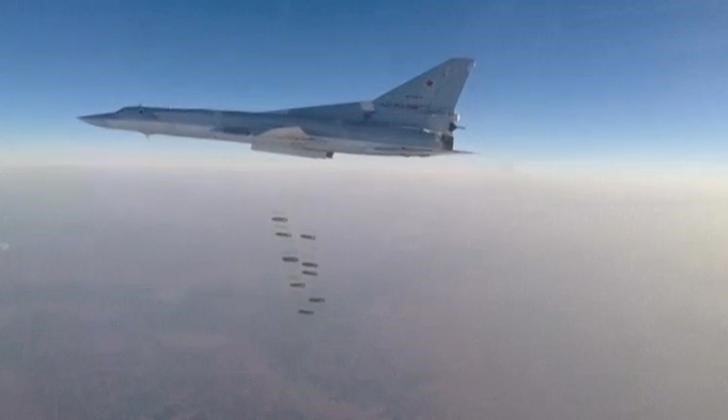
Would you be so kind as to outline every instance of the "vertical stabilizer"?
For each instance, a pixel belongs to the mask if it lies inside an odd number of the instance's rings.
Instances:
[[[453,114],[457,102],[467,78],[474,64],[474,60],[469,58],[452,58],[380,96],[374,100],[374,104],[385,108],[406,109],[418,112],[437,114]]]

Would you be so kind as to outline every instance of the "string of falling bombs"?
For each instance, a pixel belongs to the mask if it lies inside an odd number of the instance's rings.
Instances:
[[[296,289],[304,289],[307,285],[307,280],[312,280],[318,277],[319,264],[315,260],[315,252],[311,255],[307,255],[300,257],[301,253],[296,245],[298,239],[315,245],[310,246],[315,249],[316,236],[309,233],[301,233],[296,237],[291,231],[288,218],[280,215],[274,215],[271,219],[274,224],[275,232],[275,236],[289,242],[292,247],[286,249],[281,259],[284,264],[293,268],[293,272],[289,276],[289,287]],[[299,308],[298,313],[302,315],[312,315],[316,312],[312,307],[312,305],[325,303],[325,298],[320,296],[313,296],[309,295],[306,301],[306,305]]]

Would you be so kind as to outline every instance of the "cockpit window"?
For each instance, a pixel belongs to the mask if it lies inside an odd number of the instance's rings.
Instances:
[[[123,115],[124,114],[137,114],[144,115],[145,111],[143,107],[139,106],[134,106],[136,107],[126,107],[122,108],[117,111],[117,114]]]

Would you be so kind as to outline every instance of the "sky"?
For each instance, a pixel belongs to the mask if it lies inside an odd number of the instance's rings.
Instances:
[[[151,156],[158,158],[209,156],[216,160],[233,154],[244,160],[263,160],[240,146],[159,138],[150,144],[132,133],[103,131],[80,123],[74,117],[134,105],[260,110],[369,99],[451,56],[471,56],[478,61],[457,108],[467,129],[457,133],[457,147],[500,159],[542,159],[661,160],[722,163],[728,155],[728,6],[724,1],[461,1],[248,1],[179,2],[175,1],[4,1],[0,2],[0,145],[6,162],[21,154],[42,161],[76,157],[90,160],[108,155]]]

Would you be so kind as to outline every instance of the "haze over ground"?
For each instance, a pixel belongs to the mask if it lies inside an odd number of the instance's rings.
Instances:
[[[728,313],[725,298],[728,287],[728,185],[725,177],[657,172],[620,178],[609,172],[439,164],[432,161],[385,160],[381,172],[360,161],[344,167],[291,167],[284,158],[268,165],[208,167],[81,166],[5,168],[0,179],[0,240],[9,245],[0,256],[0,417],[21,419],[234,418],[357,418],[722,419],[728,409]],[[280,249],[268,223],[272,210],[284,210],[293,221],[316,232],[321,275],[317,284],[328,300],[314,316],[303,318],[280,270]]]

